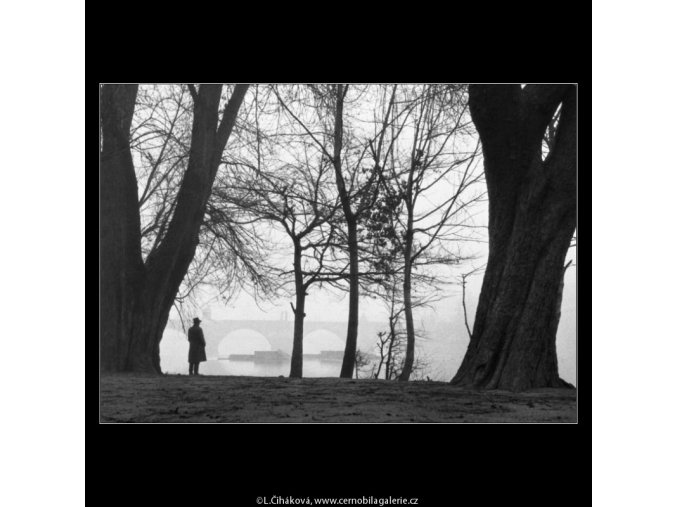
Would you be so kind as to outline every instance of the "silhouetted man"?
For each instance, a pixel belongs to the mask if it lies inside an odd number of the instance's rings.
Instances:
[[[205,350],[206,344],[203,332],[199,325],[201,321],[198,317],[193,319],[194,325],[188,330],[188,339],[190,344],[188,362],[189,360],[189,375],[199,375],[199,363],[206,360],[206,354]]]

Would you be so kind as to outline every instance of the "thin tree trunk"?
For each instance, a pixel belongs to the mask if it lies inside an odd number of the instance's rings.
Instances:
[[[357,348],[358,319],[359,305],[359,273],[357,227],[357,220],[351,208],[350,197],[343,177],[341,160],[343,133],[343,101],[344,87],[340,83],[336,88],[336,102],[334,132],[333,163],[338,192],[346,222],[348,233],[349,265],[349,311],[346,341],[340,377],[345,378],[352,378],[355,362],[355,356]]]
[[[379,338],[380,342],[380,346],[379,351],[380,358],[376,373],[375,374],[374,379],[378,379],[382,368],[384,364],[385,357],[384,354],[384,349],[383,351],[384,344],[381,340],[383,338]]]
[[[348,222],[348,236],[349,258],[350,263],[349,270],[349,311],[346,343],[340,377],[343,378],[352,378],[353,369],[355,368],[355,357],[357,346],[358,323],[359,301],[359,281],[358,248],[356,222],[352,220]]]
[[[466,297],[466,281],[467,275],[463,273],[462,278],[462,303],[464,318],[464,322],[468,335],[471,340],[472,337],[472,332],[469,325],[467,316]]]
[[[296,307],[292,309],[294,313],[294,327],[293,346],[290,373],[289,377],[296,378],[301,378],[303,374],[303,332],[305,313],[305,293],[306,287],[304,287],[301,260],[301,246],[299,242],[295,240],[294,247],[294,261],[295,279],[296,301]]]
[[[385,378],[389,380],[391,378],[392,366],[392,352],[394,344],[396,337],[396,331],[394,321],[392,315],[389,319],[390,333],[390,340],[389,340],[387,356],[385,367]]]
[[[406,197],[405,201],[407,213],[407,221],[404,242],[404,262],[403,298],[407,339],[405,354],[402,370],[398,380],[403,381],[408,381],[412,371],[414,361],[415,345],[415,333],[412,308],[411,289],[412,253],[414,233],[413,213],[414,209],[413,194],[413,181],[415,162],[412,155],[412,166],[408,175],[406,190]]]
[[[524,88],[498,85],[494,86],[470,86],[470,108],[483,144],[487,185],[489,196],[489,257],[469,347],[460,368],[452,381],[456,385],[517,390],[541,387],[559,387],[568,385],[559,378],[555,343],[559,306],[558,291],[562,278],[566,253],[576,225],[576,113],[575,90],[572,86],[544,85]],[[562,100],[562,115],[555,146],[544,163],[541,159],[541,145],[545,128]]]
[[[408,231],[405,240],[404,256],[405,260],[403,287],[403,298],[407,338],[405,357],[402,370],[398,380],[403,381],[408,381],[412,372],[414,362],[415,348],[415,333],[412,308],[411,285],[411,279],[412,265],[411,258],[413,235],[412,231],[413,223],[411,223],[411,214],[410,214]]]

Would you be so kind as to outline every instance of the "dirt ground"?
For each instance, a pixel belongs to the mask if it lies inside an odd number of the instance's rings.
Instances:
[[[357,380],[330,378],[289,379],[272,377],[206,376],[193,377],[182,375],[148,376],[132,374],[103,375],[100,380],[100,421],[106,423],[383,423],[502,423],[537,422],[572,423],[577,422],[576,391],[571,389],[542,389],[519,393],[500,391],[477,391],[457,388],[443,382],[412,382],[402,383],[380,380]]]

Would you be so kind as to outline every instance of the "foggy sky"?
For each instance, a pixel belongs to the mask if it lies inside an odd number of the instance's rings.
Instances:
[[[215,293],[203,288],[197,295],[197,308],[189,310],[196,314],[183,317],[203,316],[199,308],[211,301],[209,307],[214,319],[276,320],[281,319],[294,320],[289,304],[294,299],[293,292],[289,296],[269,301],[256,301],[248,294],[241,292],[227,303],[213,300]],[[454,241],[454,247],[460,255],[474,258],[455,266],[437,266],[425,269],[427,273],[433,273],[441,280],[452,281],[461,274],[486,264],[488,253],[487,237],[488,205],[486,200],[472,207],[473,241]],[[561,375],[570,382],[575,382],[576,332],[576,266],[567,269],[563,295],[561,320],[558,331],[557,344]],[[444,285],[441,292],[442,298],[429,308],[414,308],[414,319],[418,323],[429,321],[450,321],[449,336],[434,336],[435,340],[467,341],[463,320],[460,284]],[[305,309],[307,321],[348,321],[348,293],[312,285],[309,289]],[[291,264],[292,256],[291,240],[273,223],[262,221],[256,224],[256,233],[273,238],[278,245],[269,254],[268,261],[280,266]],[[361,297],[359,314],[361,320],[387,322],[387,311],[384,302]],[[471,329],[484,273],[480,272],[468,279],[466,290],[466,302],[468,309],[468,318]],[[443,201],[454,192],[455,182],[450,179],[441,181],[426,194],[426,202],[430,206]],[[467,139],[455,149],[472,150],[478,138],[474,136]],[[366,121],[374,104],[367,103],[355,112],[357,116],[364,116]],[[481,154],[476,161],[476,171],[482,172]],[[570,248],[567,258],[575,261],[575,248]],[[406,147],[408,133],[402,133],[402,142]],[[478,183],[480,193],[486,190],[484,183]],[[177,312],[173,309],[170,318],[178,318]],[[289,156],[282,153],[281,160]]]

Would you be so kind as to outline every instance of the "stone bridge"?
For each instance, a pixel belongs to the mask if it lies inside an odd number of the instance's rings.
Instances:
[[[288,354],[292,353],[294,320],[212,320],[206,317],[199,326],[203,328],[207,345],[206,350],[207,357],[217,357],[220,342],[230,333],[240,330],[253,330],[264,336],[270,344],[272,350],[280,350]],[[347,330],[347,322],[319,321],[308,321],[304,321],[304,335],[306,336],[315,331],[325,330],[334,334],[344,343]],[[377,341],[377,333],[385,328],[384,324],[361,320],[358,329],[358,343],[370,347]],[[182,332],[180,321],[169,321],[168,327]]]

